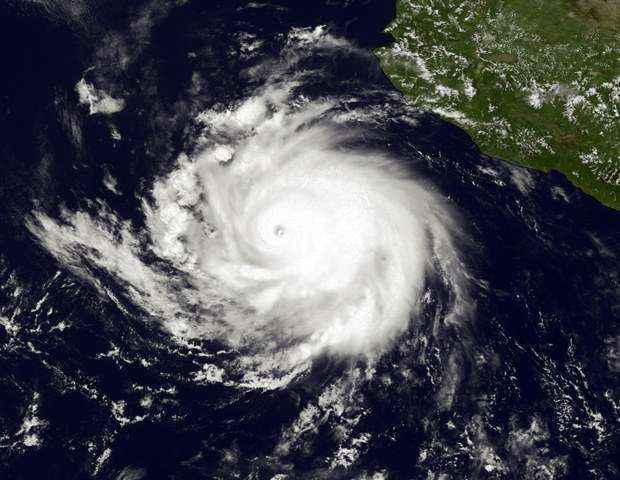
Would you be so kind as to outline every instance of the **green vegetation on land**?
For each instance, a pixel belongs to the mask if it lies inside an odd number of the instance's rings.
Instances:
[[[467,129],[484,153],[543,170],[555,169],[563,172],[571,181],[606,205],[620,210],[620,0],[397,0],[397,17],[386,29],[395,39],[393,45],[376,50],[383,69],[397,87],[405,93],[421,108],[433,111]]]

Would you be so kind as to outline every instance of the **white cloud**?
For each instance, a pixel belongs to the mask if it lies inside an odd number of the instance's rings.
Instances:
[[[427,275],[440,274],[453,291],[454,304],[447,321],[454,322],[467,311],[466,282],[451,235],[457,229],[452,212],[443,201],[383,153],[342,147],[353,133],[338,128],[330,112],[336,101],[315,102],[291,94],[298,79],[293,74],[287,82],[282,81],[287,65],[273,73],[278,78],[246,99],[225,109],[203,112],[197,120],[205,129],[197,140],[199,153],[191,157],[183,154],[173,172],[153,184],[152,201],[143,200],[146,230],[139,234],[103,206],[99,216],[66,212],[62,223],[36,211],[29,227],[52,254],[105,292],[110,292],[91,271],[93,266],[113,274],[130,300],[160,321],[180,341],[188,337],[205,336],[217,338],[238,353],[225,371],[210,369],[204,376],[264,388],[277,388],[307,369],[316,355],[331,353],[372,358],[384,352],[409,325],[423,294]],[[328,35],[323,30],[296,32],[290,37],[297,42]],[[145,244],[162,260],[158,263],[143,261]]]
[[[117,99],[113,98],[108,94],[102,90],[96,89],[93,85],[88,83],[85,79],[81,79],[76,85],[75,89],[78,94],[80,103],[89,106],[90,114],[111,114],[119,112],[123,110],[125,106],[125,101],[122,99]]]

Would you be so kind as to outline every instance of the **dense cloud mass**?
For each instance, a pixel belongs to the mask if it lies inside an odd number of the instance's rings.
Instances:
[[[111,211],[99,219],[78,213],[68,214],[64,226],[39,213],[30,228],[57,257],[73,265],[89,263],[105,269],[125,284],[130,298],[180,338],[200,336],[215,337],[239,352],[245,380],[275,375],[285,381],[308,368],[313,358],[325,353],[372,358],[386,349],[416,318],[428,275],[444,275],[456,293],[452,315],[464,306],[465,284],[452,236],[457,228],[454,216],[443,200],[386,153],[355,146],[355,138],[363,134],[362,128],[347,128],[336,98],[313,101],[293,93],[300,76],[288,73],[310,41],[320,48],[351,48],[348,43],[319,29],[291,32],[286,58],[251,96],[233,105],[202,112],[196,120],[201,129],[190,154],[181,155],[174,170],[154,183],[151,200],[143,200],[148,249],[175,270],[169,274],[140,259],[140,242],[128,225],[121,226]],[[110,223],[118,226],[121,234],[110,232]]]

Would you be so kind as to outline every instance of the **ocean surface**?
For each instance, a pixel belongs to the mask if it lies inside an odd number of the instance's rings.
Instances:
[[[620,215],[579,191],[557,172],[542,173],[483,155],[464,131],[412,105],[388,82],[371,50],[391,40],[381,32],[395,14],[392,1],[242,1],[71,2],[71,6],[33,2],[9,2],[0,6],[0,47],[3,65],[0,86],[1,175],[0,180],[0,477],[10,479],[371,479],[617,479],[619,335]],[[203,320],[198,310],[180,336],[168,317],[189,317],[190,307],[166,300],[164,315],[154,307],[163,291],[139,284],[141,268],[170,280],[175,295],[184,296],[192,280],[156,249],[145,205],[158,204],[154,186],[179,170],[179,158],[196,158],[202,149],[250,138],[258,129],[239,116],[267,85],[286,86],[286,100],[266,101],[267,115],[322,104],[329,105],[298,128],[327,124],[342,141],[336,147],[343,152],[371,152],[391,158],[449,212],[454,253],[445,270],[442,249],[430,255],[417,307],[397,336],[375,353],[319,352],[300,368],[249,378],[243,362],[255,352],[251,347],[236,348],[225,335],[186,334]],[[217,114],[240,119],[239,132],[208,130]],[[417,239],[399,238],[416,248]]]

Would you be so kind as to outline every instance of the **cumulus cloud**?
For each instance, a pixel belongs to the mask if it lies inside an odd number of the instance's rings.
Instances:
[[[87,83],[85,79],[82,79],[76,84],[75,89],[78,95],[81,104],[88,105],[90,114],[111,114],[119,112],[123,110],[125,106],[125,101],[122,99],[117,99],[112,97],[104,91],[96,88],[91,84]]]

